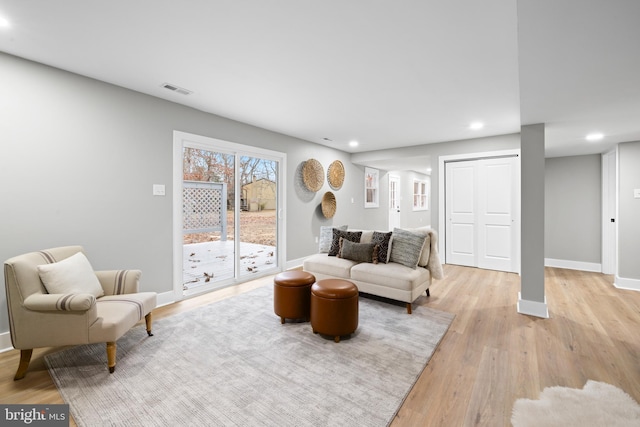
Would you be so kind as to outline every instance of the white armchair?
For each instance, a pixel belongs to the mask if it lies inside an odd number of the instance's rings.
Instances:
[[[151,329],[152,323],[151,312],[156,306],[156,292],[138,292],[139,270],[92,271],[81,246],[67,246],[23,254],[5,261],[4,270],[11,339],[14,348],[21,350],[20,362],[14,380],[21,379],[26,375],[33,349],[39,347],[74,345],[105,342],[109,372],[114,372],[116,363],[116,341],[133,326],[144,318],[146,322],[147,333],[152,336]]]

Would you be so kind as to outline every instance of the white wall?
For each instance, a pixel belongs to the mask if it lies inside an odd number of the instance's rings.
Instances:
[[[369,161],[391,158],[430,157],[431,161],[431,171],[430,177],[431,185],[430,216],[431,214],[430,225],[438,231],[439,225],[439,202],[438,198],[439,178],[439,166],[438,157],[443,156],[509,150],[520,148],[520,134],[515,134],[490,137],[430,144],[394,149],[373,151],[373,152],[356,153],[351,156],[352,163],[365,164]]]
[[[294,260],[317,252],[315,240],[320,225],[343,224],[364,228],[386,228],[386,215],[380,219],[379,209],[364,209],[363,183],[364,167],[352,165],[347,153],[220,117],[180,105],[5,54],[0,52],[0,70],[3,86],[0,102],[0,230],[0,261],[30,251],[71,244],[83,245],[95,269],[134,268],[142,270],[141,287],[143,291],[172,292],[172,157],[173,131],[177,130],[287,153],[287,260]],[[330,190],[327,183],[315,194],[301,188],[301,165],[309,158],[317,158],[326,169],[333,160],[341,160],[345,167],[345,182],[342,188],[334,192],[337,199],[337,214],[330,220],[323,217],[319,207],[324,192]],[[9,330],[5,294],[0,292],[0,335]],[[152,196],[152,184],[166,184],[166,197]]]

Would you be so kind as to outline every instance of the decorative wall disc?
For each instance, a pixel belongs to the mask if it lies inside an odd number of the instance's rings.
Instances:
[[[305,162],[302,172],[303,176],[303,181],[306,187],[311,191],[317,192],[322,187],[324,180],[324,171],[322,166],[318,160],[314,159],[310,159]]]
[[[342,162],[338,160],[334,160],[330,165],[327,171],[327,179],[329,184],[331,188],[335,190],[339,190],[342,186],[344,182],[345,172],[344,167]]]
[[[326,192],[323,196],[321,204],[322,214],[327,218],[331,218],[335,215],[336,209],[336,200],[335,195],[331,192]]]

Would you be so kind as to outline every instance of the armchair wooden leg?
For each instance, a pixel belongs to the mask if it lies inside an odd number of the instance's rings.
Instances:
[[[33,349],[22,349],[21,352],[19,366],[17,371],[14,377],[14,381],[19,380],[25,377],[32,355]]]
[[[146,331],[147,329],[148,336],[153,336],[152,329],[152,315],[150,311],[145,317],[146,327]]]
[[[412,307],[411,303],[407,303],[406,305],[407,311],[408,314],[412,314]]]
[[[428,288],[426,290],[426,296],[429,297],[430,297],[430,292]]]
[[[109,372],[112,373],[115,371],[116,359],[116,353],[117,347],[116,342],[107,342],[106,345],[108,364]]]

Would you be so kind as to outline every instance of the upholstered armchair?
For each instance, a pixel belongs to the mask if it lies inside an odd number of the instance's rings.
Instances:
[[[156,292],[138,292],[139,270],[94,271],[86,257],[81,246],[67,246],[23,254],[7,260],[4,265],[5,280],[11,339],[14,347],[21,350],[20,362],[14,380],[22,379],[26,374],[34,348],[98,343],[105,342],[109,372],[114,372],[116,363],[116,341],[132,327],[144,318],[148,335],[152,337],[151,328],[152,324],[151,311],[156,307]]]

